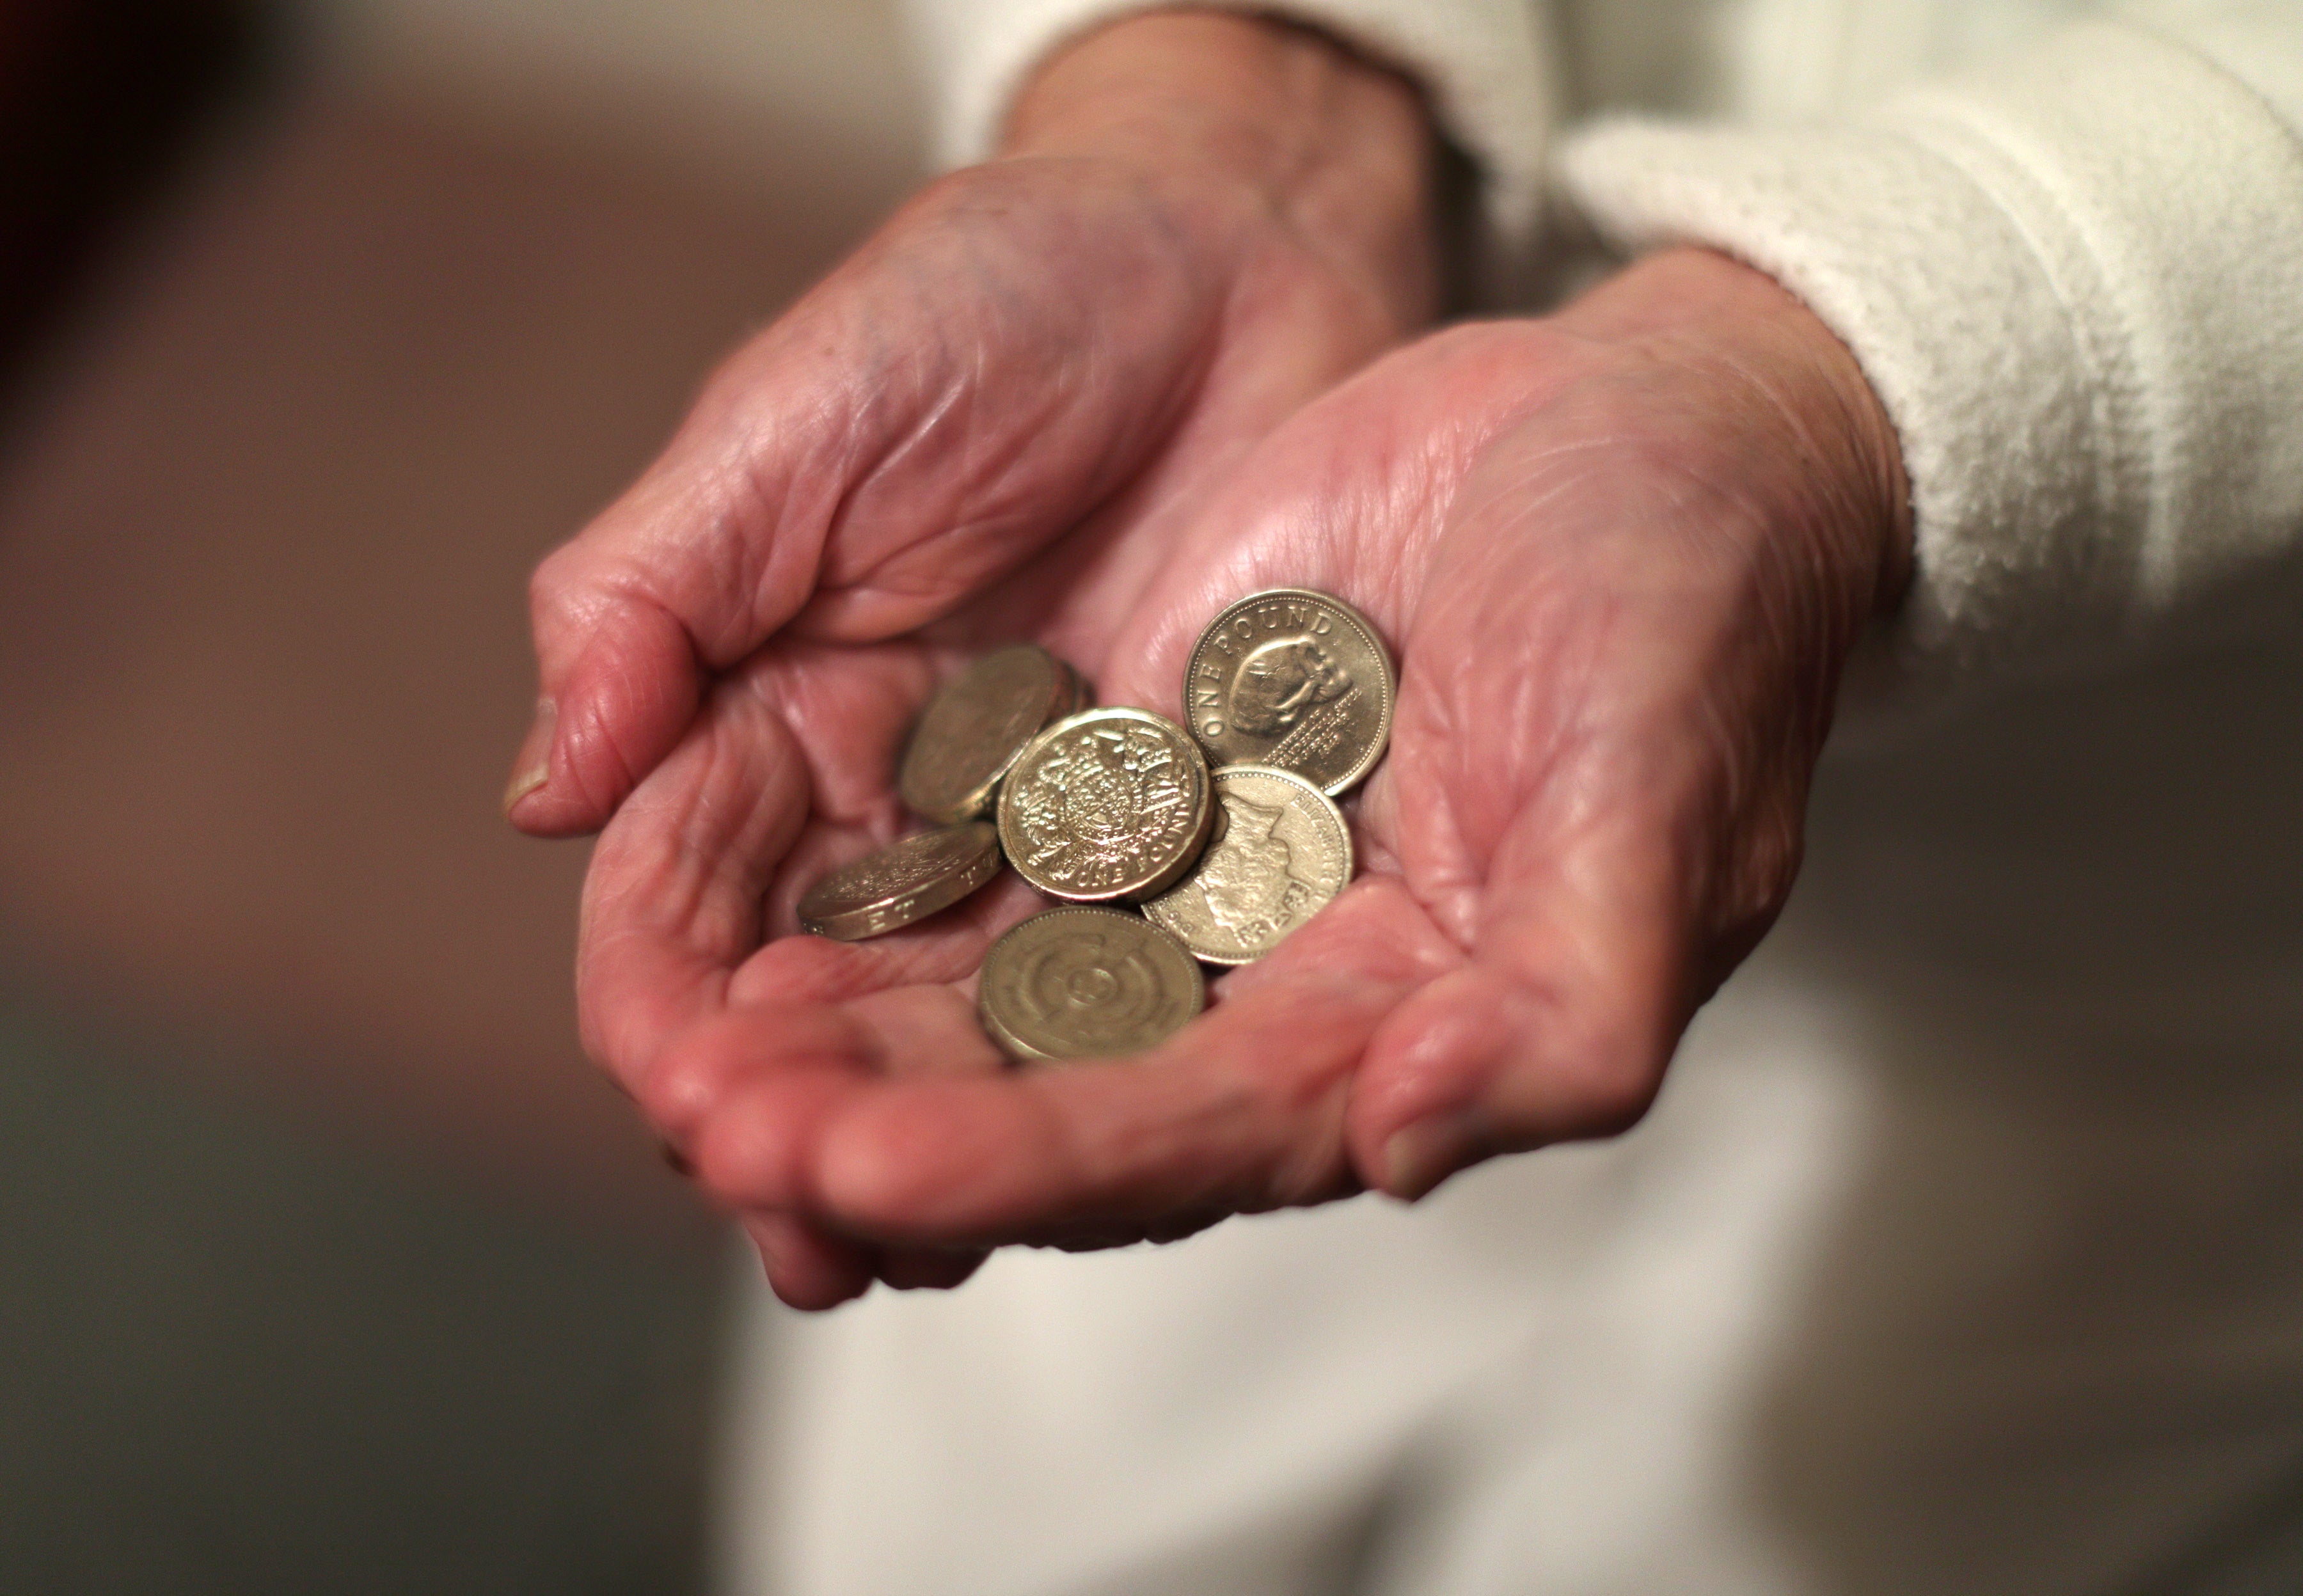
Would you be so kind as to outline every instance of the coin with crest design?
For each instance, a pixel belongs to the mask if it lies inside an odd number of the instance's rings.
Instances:
[[[1349,830],[1333,801],[1306,778],[1275,767],[1236,764],[1212,773],[1213,790],[1227,823],[1182,882],[1143,906],[1146,917],[1177,936],[1197,958],[1217,965],[1239,965],[1261,958],[1343,891],[1353,874],[1353,850]]]
[[[1195,861],[1209,834],[1212,809],[1208,767],[1188,735],[1160,715],[1133,708],[1097,708],[1067,718],[1049,728],[1023,753],[1002,782],[998,808],[998,836],[1008,859],[1030,884],[1053,897],[1076,902],[1132,900],[1157,893],[1177,879]]]
[[[980,821],[911,834],[846,866],[815,883],[798,901],[797,913],[804,931],[841,941],[856,941],[893,931],[951,906],[994,878],[1002,864],[995,828]]]
[[[1281,588],[1255,593],[1227,606],[1204,629],[1190,656],[1185,682],[1185,709],[1191,730],[1212,764],[1259,764],[1296,772],[1332,798],[1349,790],[1365,776],[1385,752],[1393,717],[1395,678],[1390,659],[1370,621],[1340,599],[1307,589]]]
[[[1023,1061],[1048,1061],[1112,1056],[1143,1051],[1172,1034],[1203,1009],[1204,979],[1190,954],[1173,936],[1134,914],[1101,907],[1070,907],[1042,913],[1018,924],[991,946],[982,966],[977,1011],[986,1032],[1012,1057]]]
[[[1001,648],[980,658],[934,696],[916,724],[901,761],[898,784],[901,798],[913,811],[938,823],[953,823],[991,814],[1000,780],[1031,740],[1050,722],[1084,708],[1089,699],[1086,685],[1072,668],[1036,645],[1022,644]]]

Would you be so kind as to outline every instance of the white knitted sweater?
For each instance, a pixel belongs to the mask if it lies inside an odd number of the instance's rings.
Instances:
[[[1687,241],[1717,247],[1769,272],[1802,298],[1853,349],[1899,428],[1916,499],[1919,575],[1901,631],[1909,653],[1958,664],[2099,644],[2288,550],[2303,533],[2303,4],[2290,0],[2172,0],[2112,7],[2060,0],[1290,0],[1252,4],[1324,27],[1422,80],[1447,131],[1480,167],[1490,232],[1506,255],[1556,249],[1570,216],[1624,251]],[[942,153],[954,161],[983,152],[1020,76],[1054,45],[1144,0],[917,0],[914,10],[941,76]]]

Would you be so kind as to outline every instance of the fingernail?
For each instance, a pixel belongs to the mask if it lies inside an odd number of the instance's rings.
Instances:
[[[1383,1146],[1383,1191],[1405,1203],[1420,1200],[1475,1157],[1480,1142],[1470,1115],[1460,1112],[1440,1112],[1412,1123],[1391,1135]]]
[[[512,774],[503,795],[502,807],[507,816],[520,801],[547,783],[557,716],[556,704],[550,697],[537,699],[534,719],[516,756]]]

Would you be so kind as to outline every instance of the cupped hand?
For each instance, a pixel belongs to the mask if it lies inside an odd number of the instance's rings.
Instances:
[[[1184,658],[1202,625],[1233,597],[1268,585],[1318,587],[1357,604],[1393,641],[1403,667],[1390,756],[1352,806],[1361,876],[1270,956],[1218,982],[1211,1011],[1145,1056],[1027,1073],[1006,1070],[972,1019],[973,974],[991,937],[1037,905],[1012,876],[951,914],[868,944],[755,935],[752,905],[767,893],[771,931],[789,931],[795,893],[863,834],[794,847],[803,792],[825,814],[875,814],[892,747],[929,674],[911,654],[838,655],[813,643],[782,645],[713,698],[703,734],[652,778],[603,840],[588,911],[587,976],[604,992],[611,963],[711,947],[715,1001],[628,1079],[715,1195],[751,1218],[772,1277],[789,1301],[821,1306],[870,1283],[949,1283],[985,1247],[1017,1241],[1081,1246],[1180,1236],[1230,1213],[1330,1200],[1371,1185],[1411,1199],[1481,1157],[1624,1128],[1645,1110],[1691,1014],[1765,933],[1796,872],[1804,798],[1847,648],[1903,580],[1909,523],[1895,439],[1852,356],[1773,282],[1714,254],[1683,250],[1642,262],[1554,318],[1462,326],[1395,353],[1295,415],[1244,458],[1130,591],[1040,633],[1097,675],[1105,699],[1178,713]],[[853,728],[852,764],[762,734],[795,720]]]
[[[1430,131],[1406,85],[1307,33],[1214,15],[1156,15],[1111,25],[1055,59],[1021,96],[1000,157],[932,183],[823,283],[722,367],[663,454],[625,495],[537,570],[531,599],[542,694],[505,798],[513,823],[540,836],[595,831],[687,732],[711,684],[773,637],[858,644],[902,637],[964,610],[946,641],[1026,628],[1057,609],[1079,613],[1083,587],[1139,585],[1153,552],[1132,534],[1151,514],[1184,501],[1292,410],[1428,320],[1435,291]]]
[[[934,680],[988,643],[1033,635],[1092,664],[1161,562],[1165,534],[1278,421],[1429,319],[1435,292],[1430,131],[1411,89],[1313,35],[1271,23],[1181,13],[1138,18],[1098,31],[1042,69],[1019,99],[998,159],[932,184],[801,303],[730,359],[660,460],[626,495],[538,570],[532,595],[543,697],[505,799],[513,823],[541,836],[585,832],[625,810],[590,879],[578,986],[587,1046],[643,1092],[666,1039],[744,997],[730,975],[768,929],[790,930],[792,899],[810,877],[901,828],[889,779],[894,742]],[[859,1269],[944,1279],[965,1260],[856,1248],[789,1215],[755,1219],[754,1232],[814,1271],[814,1297],[850,1288]]]

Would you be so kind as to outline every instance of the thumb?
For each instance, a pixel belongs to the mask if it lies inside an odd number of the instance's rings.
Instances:
[[[1366,1183],[1407,1201],[1421,1197],[1457,1170],[1496,1154],[1623,1132],[1645,1114],[1691,1011],[1687,879],[1668,835],[1617,812],[1569,814],[1539,802],[1506,832],[1489,863],[1467,964],[1428,984],[1394,1010],[1371,1042],[1356,1073],[1346,1121],[1355,1165]]]

